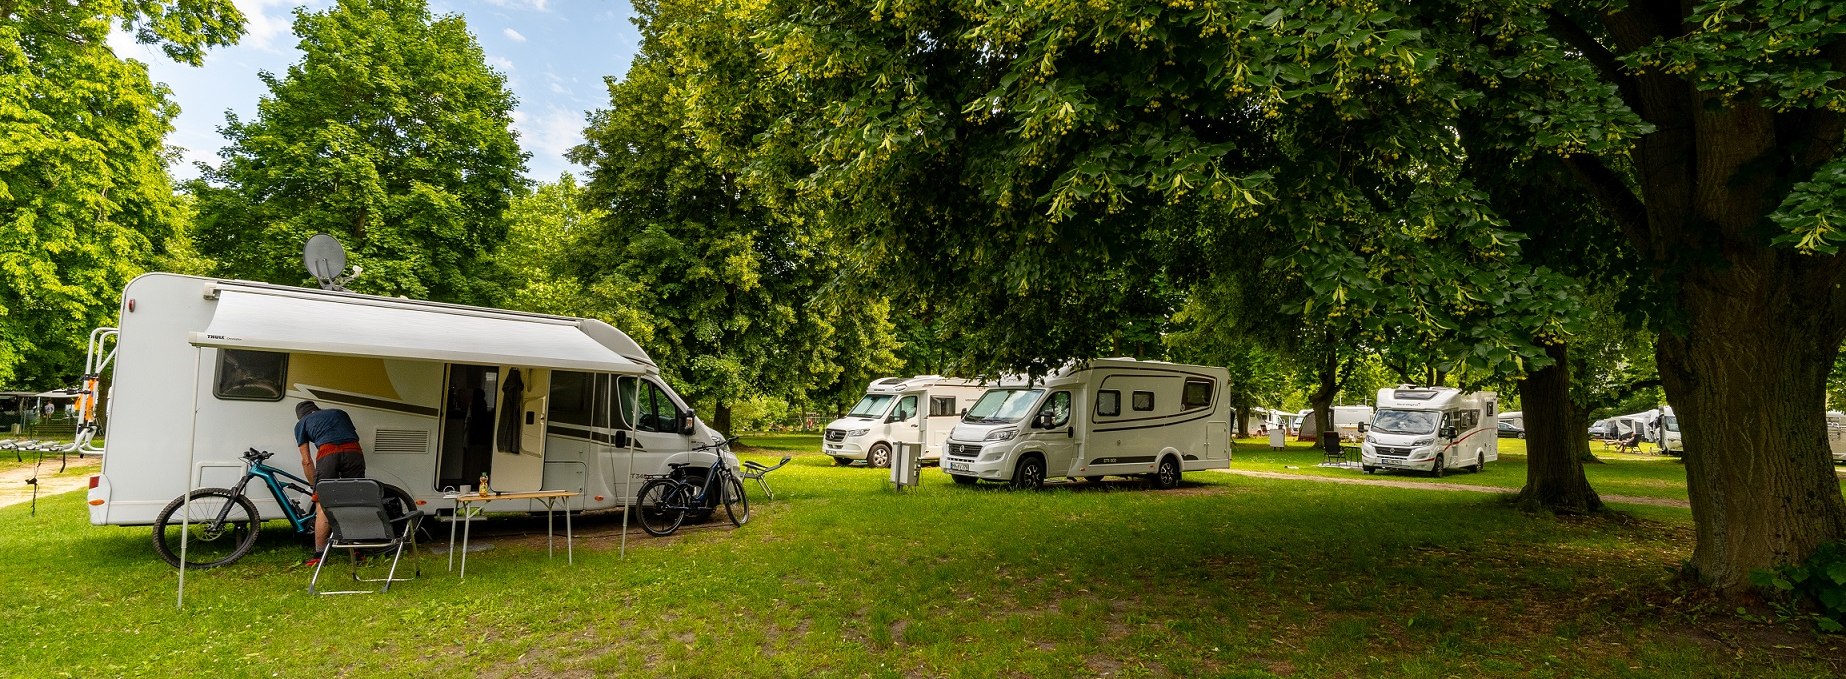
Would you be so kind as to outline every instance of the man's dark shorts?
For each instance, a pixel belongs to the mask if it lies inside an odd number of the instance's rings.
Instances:
[[[315,462],[316,481],[331,479],[347,479],[364,478],[366,474],[364,454],[355,452],[343,452],[319,457]]]

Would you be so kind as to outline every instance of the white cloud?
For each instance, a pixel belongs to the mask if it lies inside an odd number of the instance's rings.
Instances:
[[[527,38],[522,34],[510,27],[506,27],[502,32],[505,37],[516,42],[523,43],[527,41]]]
[[[549,11],[549,0],[486,0],[487,3],[494,6],[512,9],[522,9],[543,12]]]
[[[529,167],[528,176],[546,180],[555,179],[558,174],[571,169],[563,156],[571,148],[584,142],[583,130],[586,125],[583,112],[556,106],[551,106],[535,115],[522,110],[513,113],[513,128],[519,132],[521,146],[533,156],[528,162]]]
[[[239,45],[249,47],[268,52],[292,52],[296,41],[292,32],[293,10],[298,6],[306,5],[311,10],[330,3],[313,0],[234,0],[234,4],[245,16],[246,35],[239,40]]]

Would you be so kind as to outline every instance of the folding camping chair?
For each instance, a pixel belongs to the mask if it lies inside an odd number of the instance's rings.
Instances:
[[[1336,464],[1344,466],[1348,463],[1346,447],[1342,445],[1339,433],[1334,431],[1321,432],[1321,446],[1323,450],[1323,464]]]
[[[386,507],[382,484],[372,479],[330,479],[316,484],[316,491],[320,504],[332,528],[329,542],[321,554],[309,587],[309,593],[315,593],[319,575],[333,549],[348,549],[352,564],[352,577],[355,582],[384,582],[378,593],[388,591],[391,583],[411,580],[420,575],[420,559],[415,548],[415,536],[422,514],[413,507],[401,508],[403,516],[393,517]],[[393,555],[390,569],[385,578],[360,578],[358,571],[359,556],[357,549],[391,549]],[[405,546],[410,546],[415,564],[415,574],[410,578],[394,578]],[[375,593],[373,590],[319,591],[323,594]]]
[[[764,492],[768,499],[773,499],[773,493],[765,477],[768,473],[785,466],[793,457],[785,455],[778,464],[770,467],[754,461],[743,461],[744,470],[738,474],[743,478],[756,480]]]

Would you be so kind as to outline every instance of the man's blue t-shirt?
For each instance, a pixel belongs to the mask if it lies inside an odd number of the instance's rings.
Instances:
[[[312,413],[299,420],[295,427],[295,435],[298,445],[303,445],[313,442],[316,446],[360,441],[356,429],[349,417],[342,409],[323,409]]]

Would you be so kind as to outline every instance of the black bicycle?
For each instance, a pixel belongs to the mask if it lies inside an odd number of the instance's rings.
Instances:
[[[180,567],[182,528],[185,535],[185,562],[188,568],[204,569],[231,564],[244,556],[253,548],[263,520],[245,491],[252,480],[260,480],[270,492],[297,537],[312,537],[316,518],[312,490],[305,479],[265,463],[273,454],[251,448],[241,455],[245,465],[245,474],[233,488],[200,488],[173,500],[160,511],[154,525],[153,540],[157,553],[171,566]],[[407,493],[386,485],[387,502],[397,502],[396,512],[416,511]]]
[[[749,520],[749,508],[742,481],[724,462],[722,454],[736,438],[692,449],[701,450],[716,449],[717,457],[708,468],[701,483],[696,484],[686,480],[689,463],[674,463],[669,465],[674,471],[666,476],[650,476],[637,495],[636,506],[643,529],[652,536],[672,535],[689,517],[699,521],[707,518],[722,504],[730,521],[739,528]]]

